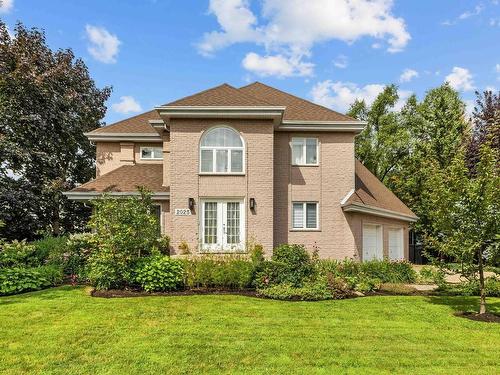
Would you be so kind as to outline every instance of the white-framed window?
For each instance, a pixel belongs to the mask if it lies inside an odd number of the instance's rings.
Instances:
[[[245,155],[244,144],[242,139],[238,132],[233,129],[226,127],[215,127],[205,132],[201,138],[200,147],[200,173],[213,174],[244,174],[244,161]]]
[[[318,139],[314,138],[294,137],[291,142],[292,156],[292,165],[318,165]]]
[[[163,158],[163,150],[161,146],[159,147],[140,147],[140,156],[141,160],[162,160]]]
[[[292,202],[292,229],[301,229],[305,230],[312,229],[319,229],[319,217],[318,202]]]

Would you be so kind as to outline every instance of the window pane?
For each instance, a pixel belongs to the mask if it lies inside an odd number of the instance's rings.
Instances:
[[[303,204],[301,203],[293,203],[292,222],[292,227],[295,228],[303,228],[303,215]]]
[[[217,243],[217,202],[204,202],[204,244],[213,244]]]
[[[216,172],[228,172],[228,150],[216,150]]]
[[[201,172],[213,172],[213,150],[201,150]]]
[[[218,147],[243,147],[241,139],[238,133],[232,129],[226,128],[220,127],[222,128],[215,128],[210,130],[204,134],[201,144],[201,146]]]
[[[161,147],[157,147],[153,148],[153,157],[156,159],[162,159],[163,157],[163,151]]]
[[[307,203],[306,206],[306,212],[307,210],[306,217],[306,227],[309,228],[317,228],[317,203]]]
[[[295,139],[293,140],[292,141],[292,163],[296,165],[304,164],[303,163],[303,139]]]
[[[317,139],[312,138],[308,138],[307,140],[306,138],[306,164],[316,164],[317,162]]]
[[[149,159],[152,158],[153,153],[151,148],[142,148],[141,153],[141,158],[145,159]]]
[[[236,202],[227,202],[227,244],[240,244],[240,203]]]
[[[241,150],[232,150],[231,153],[231,172],[242,172],[243,170],[243,151]]]

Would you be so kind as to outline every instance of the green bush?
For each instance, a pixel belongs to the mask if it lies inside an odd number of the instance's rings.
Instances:
[[[25,267],[33,267],[41,265],[36,253],[36,249],[34,245],[28,243],[24,240],[20,241],[15,240],[11,242],[0,242],[0,268]]]
[[[301,287],[295,287],[289,283],[284,283],[257,290],[260,295],[271,299],[286,300],[292,300],[313,301],[333,299],[335,297],[329,288],[327,282],[323,279],[320,280],[304,282]]]
[[[50,236],[33,242],[32,243],[35,247],[37,257],[41,263],[46,262],[51,263],[51,260],[57,257],[62,254],[66,251],[66,245],[68,240],[67,236],[56,237]]]
[[[167,235],[163,235],[157,239],[157,246],[160,253],[165,255],[169,255],[170,253],[170,237]]]
[[[417,282],[423,284],[435,284],[440,285],[444,283],[445,281],[445,275],[443,271],[427,266],[423,266],[425,267],[422,267],[418,274],[417,278]]]
[[[63,277],[62,270],[56,266],[52,265],[50,266],[44,266],[28,268],[19,267],[7,268],[0,268],[0,295],[7,295],[42,289],[48,287],[57,285],[61,283]]]
[[[133,267],[128,259],[124,259],[120,254],[115,254],[110,248],[102,247],[90,256],[87,265],[87,276],[89,281],[97,290],[120,289],[129,284],[132,279],[132,271]]]
[[[254,263],[243,257],[239,256],[205,256],[182,260],[184,268],[185,285],[190,288],[214,288],[237,289],[243,289],[252,287],[254,275]]]
[[[364,262],[357,262],[347,259],[342,261],[330,260],[321,260],[316,263],[319,272],[325,274],[329,272],[338,277],[349,278],[365,278],[378,280],[384,283],[415,283],[417,275],[413,269],[411,263],[404,261],[398,261],[376,260]]]
[[[379,290],[381,292],[383,292],[396,295],[411,295],[415,293],[416,289],[410,286],[398,283],[384,283],[380,285]]]
[[[260,288],[281,284],[289,284],[296,288],[301,287],[305,281],[315,277],[315,269],[313,263],[309,254],[302,245],[290,244],[292,245],[281,245],[274,249],[271,261],[266,261],[262,262],[256,275],[256,285]]]
[[[438,292],[448,295],[465,296],[479,296],[480,292],[479,283],[478,279],[473,281],[468,281],[457,284],[445,284],[439,285]],[[500,297],[500,279],[495,277],[490,277],[485,279],[485,290],[486,296],[491,297]]]
[[[148,292],[159,292],[175,290],[183,286],[183,265],[179,260],[171,259],[169,256],[155,255],[140,260],[135,270],[135,279],[142,289]]]

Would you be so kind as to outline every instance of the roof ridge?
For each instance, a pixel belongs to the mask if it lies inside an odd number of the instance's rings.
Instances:
[[[349,118],[353,121],[357,121],[356,119],[352,117],[342,113],[338,112],[327,107],[313,102],[309,100],[305,99],[293,94],[284,91],[263,83],[259,81],[256,81],[252,83],[241,87],[238,89],[241,89],[252,86],[257,84],[281,93],[293,98],[303,101],[308,102],[308,103],[318,107],[322,108],[339,115]]]
[[[218,89],[223,87],[227,87],[237,92],[244,97],[251,99],[255,101],[260,102],[264,104],[271,105],[271,104],[263,100],[252,95],[247,94],[241,91],[237,88],[233,86],[226,83],[221,84],[208,89],[189,95],[168,103],[162,105],[164,106],[168,106],[184,100],[192,98],[206,93],[210,91]]]

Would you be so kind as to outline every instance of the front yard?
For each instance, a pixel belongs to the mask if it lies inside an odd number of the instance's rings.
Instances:
[[[107,299],[90,297],[85,289],[67,286],[20,295],[0,298],[0,372],[7,374],[32,373],[124,374],[163,373],[354,373],[401,373],[440,374],[499,373],[500,329],[498,324],[478,322],[452,316],[455,310],[477,310],[478,297],[372,297],[320,302],[285,302],[230,295],[119,298]],[[489,309],[500,313],[500,298],[489,298]]]

